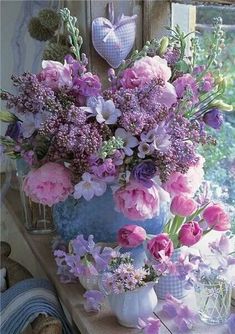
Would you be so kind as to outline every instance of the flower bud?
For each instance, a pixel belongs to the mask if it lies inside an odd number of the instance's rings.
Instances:
[[[166,51],[169,44],[169,41],[168,36],[167,38],[166,36],[162,38],[160,42],[159,54],[160,56],[164,54]]]
[[[233,111],[233,106],[228,104],[221,100],[215,100],[211,102],[209,106],[215,108],[216,108],[222,111],[229,111],[227,112]]]
[[[0,121],[8,123],[13,123],[17,121],[18,119],[15,115],[10,112],[6,111],[0,111]]]

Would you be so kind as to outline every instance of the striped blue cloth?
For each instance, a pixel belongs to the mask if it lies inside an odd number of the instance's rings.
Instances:
[[[1,301],[0,304],[1,307],[0,312],[0,334],[19,334],[40,314],[45,314],[57,318],[62,322],[63,330],[63,334],[71,334],[72,332],[63,311],[52,284],[46,279],[29,278],[16,284],[4,292],[0,296]]]

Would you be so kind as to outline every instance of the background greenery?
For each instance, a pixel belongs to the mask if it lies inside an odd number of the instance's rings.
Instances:
[[[217,145],[214,147],[205,146],[201,149],[201,153],[205,156],[206,160],[205,167],[205,178],[213,182],[212,190],[214,198],[220,200],[222,199],[227,205],[232,218],[233,230],[235,233],[235,8],[205,6],[197,7],[197,24],[207,25],[212,23],[214,17],[222,17],[225,30],[225,47],[221,55],[220,61],[223,67],[223,75],[227,77],[228,85],[224,98],[225,102],[233,105],[233,112],[226,114],[224,125],[220,131],[209,129],[212,135],[217,138]],[[208,29],[206,29],[200,33],[200,40],[205,47],[208,40]]]

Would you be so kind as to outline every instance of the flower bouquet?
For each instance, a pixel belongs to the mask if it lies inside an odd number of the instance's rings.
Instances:
[[[72,53],[66,56],[64,64],[48,60],[42,62],[42,69],[38,74],[26,73],[20,76],[12,76],[13,84],[18,91],[16,95],[2,90],[0,96],[10,111],[1,111],[1,120],[9,123],[6,134],[1,139],[5,154],[16,159],[24,159],[30,167],[29,173],[25,176],[23,187],[25,194],[35,202],[54,207],[54,217],[60,231],[67,240],[74,238],[79,232],[87,236],[92,233],[97,241],[108,241],[115,238],[117,230],[121,227],[117,220],[122,216],[146,228],[148,233],[158,234],[162,227],[154,218],[159,216],[162,203],[166,202],[169,193],[180,193],[193,195],[199,187],[203,176],[202,161],[197,153],[198,145],[205,143],[215,143],[214,139],[207,135],[206,127],[220,128],[223,119],[221,111],[228,111],[232,108],[220,100],[226,87],[226,82],[216,64],[216,59],[221,50],[223,39],[220,19],[215,19],[209,55],[203,64],[199,63],[197,58],[198,50],[197,37],[191,37],[191,56],[186,56],[186,42],[188,35],[184,34],[178,26],[170,31],[171,35],[160,40],[147,41],[141,51],[134,51],[130,58],[123,62],[117,71],[110,69],[108,73],[110,86],[103,90],[99,76],[86,70],[88,64],[86,55],[79,53],[83,42],[76,24],[76,18],[71,16],[69,10],[65,8],[61,12],[61,18],[65,24]],[[96,199],[101,207],[100,211],[93,203]],[[105,213],[112,208],[113,215]]]

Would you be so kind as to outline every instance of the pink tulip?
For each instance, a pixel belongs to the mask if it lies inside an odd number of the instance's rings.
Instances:
[[[139,246],[146,238],[146,231],[141,227],[137,225],[124,225],[118,232],[118,244],[123,247],[130,248]]]
[[[182,226],[179,232],[179,236],[178,237],[181,244],[187,246],[191,246],[197,243],[201,238],[203,234],[203,231],[199,224],[195,221],[191,221],[184,224]]]
[[[165,256],[171,257],[173,253],[174,249],[173,243],[172,241],[166,233],[163,233],[156,236],[147,242],[147,248],[150,253],[155,259],[159,260],[162,258],[160,252],[162,252],[163,251]]]
[[[175,215],[181,216],[182,217],[186,217],[190,215],[195,212],[197,208],[197,204],[194,200],[183,195],[176,195],[172,200],[170,208],[171,212]]]
[[[230,229],[231,228],[230,219],[229,215],[227,214],[219,204],[213,204],[205,209],[203,213],[203,217],[204,219],[207,223],[210,228],[212,228],[217,231],[226,231]]]

